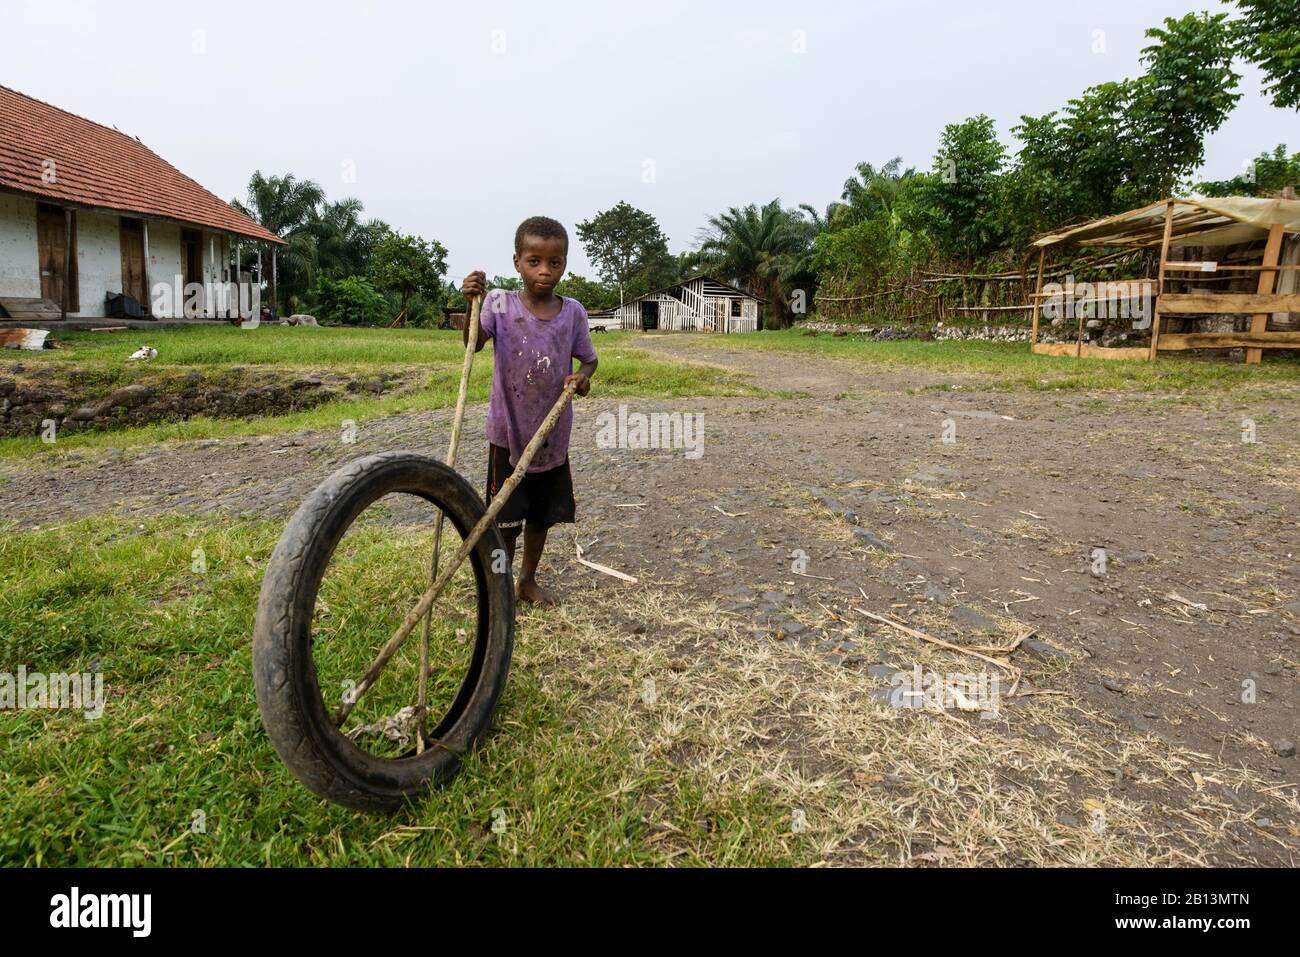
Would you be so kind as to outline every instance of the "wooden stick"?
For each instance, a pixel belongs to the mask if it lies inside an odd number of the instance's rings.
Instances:
[[[1163,298],[1165,277],[1173,226],[1175,201],[1169,199],[1166,212],[1155,293],[1155,304],[1148,361],[1156,361],[1161,322],[1161,305]]]
[[[1040,297],[1042,293],[1045,252],[1045,247],[1040,250],[1040,256],[1038,264],[1035,292],[1033,299],[1032,325],[1031,344],[1038,341],[1040,315]]]
[[[527,467],[556,424],[565,407],[572,398],[577,384],[567,385],[522,453],[512,473],[464,541],[450,565],[425,592],[394,633],[363,678],[345,699],[335,716],[335,724],[341,726],[355,705],[374,683],[382,669],[401,647],[415,626],[429,610],[464,561],[493,522],[525,475]]]
[[[469,328],[450,440],[446,460],[448,466],[455,465],[466,402],[469,381],[476,352],[481,315],[482,296],[473,296],[471,302]],[[429,640],[432,612],[431,606],[423,619],[421,635],[421,660],[416,717],[418,731],[416,748],[419,755],[424,752],[424,720],[426,715],[427,685],[429,670]],[[435,530],[435,538],[430,571],[430,585],[435,581],[439,562],[441,542],[445,513],[439,510]]]
[[[1272,294],[1278,273],[1274,270],[1277,265],[1284,235],[1284,230],[1281,224],[1271,226],[1261,262],[1263,268],[1260,272],[1257,288],[1258,295]],[[1263,333],[1267,330],[1268,313],[1261,313],[1253,316],[1250,329],[1253,334]],[[1262,357],[1262,348],[1247,348],[1245,360],[1248,364],[1260,363]]]
[[[884,617],[854,606],[854,610],[871,619],[883,623],[914,637],[924,641],[929,642],[953,651],[972,656],[1001,668],[1012,674],[1019,675],[1020,669],[1015,666],[981,653],[934,637]]]

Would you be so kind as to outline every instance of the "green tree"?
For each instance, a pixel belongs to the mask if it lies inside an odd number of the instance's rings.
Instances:
[[[982,114],[958,124],[948,124],[943,132],[932,175],[924,179],[924,203],[917,211],[920,226],[928,229],[941,252],[970,263],[1000,247],[1005,237],[1002,229],[1000,176],[1006,159],[1006,149],[997,137],[993,121]]]
[[[319,275],[308,297],[313,315],[321,322],[336,323],[348,325],[371,325],[382,324],[391,313],[391,303],[363,277],[353,276],[338,280]]]
[[[1287,187],[1300,188],[1300,152],[1288,156],[1285,144],[1280,144],[1271,152],[1263,151],[1243,173],[1228,180],[1197,183],[1195,190],[1200,195],[1215,197],[1240,195],[1265,197],[1273,195]]]
[[[775,314],[776,324],[786,324],[790,317],[788,301],[811,242],[811,237],[802,216],[782,208],[778,198],[761,207],[753,204],[740,208],[733,207],[718,216],[711,217],[701,239],[700,253],[704,264],[723,278],[767,301],[770,315]]]
[[[316,244],[312,229],[318,208],[324,201],[324,192],[316,182],[297,179],[294,175],[266,176],[256,170],[248,183],[246,203],[233,199],[232,205],[288,243],[276,252],[276,269],[272,271],[269,251],[259,251],[259,275],[262,281],[271,283],[278,278],[278,288],[272,283],[270,294],[273,303],[279,304],[281,297],[290,302],[301,297],[312,283],[317,265]]]
[[[1013,132],[1022,143],[1013,168],[1004,179],[1002,193],[1004,229],[1009,244],[1020,246],[1033,234],[1071,222],[1104,216],[1159,200],[1174,193],[1179,183],[1203,163],[1204,138],[1220,127],[1239,98],[1236,73],[1231,69],[1233,33],[1224,16],[1190,15],[1147,31],[1147,37],[1159,41],[1145,47],[1141,57],[1147,71],[1141,77],[1096,85],[1068,103],[1064,110],[1037,117],[1024,116]]]
[[[361,222],[362,203],[353,197],[337,201],[323,203],[315,213],[309,225],[309,230],[316,244],[316,267],[319,272],[334,279],[352,275],[369,275],[374,249],[392,230],[387,224],[377,220]]]
[[[400,325],[406,321],[413,297],[418,296],[432,306],[441,305],[442,279],[446,271],[446,249],[436,241],[427,241],[415,236],[407,236],[397,232],[389,232],[374,249],[371,278],[375,286],[394,295],[398,299],[399,311],[395,323]]]
[[[672,260],[667,248],[667,241],[653,215],[638,209],[624,201],[609,209],[598,213],[591,219],[578,224],[577,230],[585,251],[603,279],[618,288],[621,301],[629,283],[639,275],[650,281],[649,273],[662,269]]]
[[[590,310],[610,308],[619,304],[618,291],[607,285],[570,272],[556,287],[555,292],[560,295],[578,300],[586,308]]]
[[[1147,36],[1159,41],[1142,49],[1142,60],[1148,71],[1137,81],[1129,114],[1141,151],[1134,164],[1142,187],[1157,198],[1172,195],[1179,179],[1189,175],[1204,162],[1204,138],[1220,127],[1242,95],[1234,92],[1241,77],[1233,70],[1234,32],[1225,15],[1189,14],[1180,19],[1166,18],[1163,28],[1148,29]]]
[[[1300,110],[1300,0],[1234,0],[1242,17],[1233,23],[1237,50],[1243,58],[1259,66],[1266,77],[1265,92],[1270,95],[1274,106]]]

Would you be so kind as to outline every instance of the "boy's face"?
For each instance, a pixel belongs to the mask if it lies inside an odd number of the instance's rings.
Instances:
[[[514,255],[514,264],[529,294],[544,296],[549,295],[556,285],[564,276],[567,264],[567,244],[561,239],[524,235],[522,250]]]

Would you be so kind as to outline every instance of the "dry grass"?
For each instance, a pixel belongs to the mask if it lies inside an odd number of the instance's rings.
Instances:
[[[1251,823],[1264,803],[1283,803],[1292,816],[1300,810],[1293,793],[1244,771],[1130,731],[1067,696],[1023,696],[1004,701],[999,717],[987,721],[950,711],[892,709],[870,697],[883,682],[798,644],[752,636],[741,622],[710,606],[650,586],[631,590],[594,581],[560,610],[527,617],[528,659],[521,666],[546,672],[550,691],[580,711],[577,721],[628,736],[634,744],[625,785],[650,779],[661,782],[646,795],[650,816],[686,778],[715,802],[736,804],[753,797],[806,819],[807,831],[756,828],[749,838],[768,844],[758,856],[792,857],[819,864],[900,864],[1130,866],[1256,863],[1239,855],[1235,842],[1248,831],[1265,834],[1278,846],[1274,863],[1295,863],[1296,840],[1281,841]],[[890,633],[891,652],[935,671],[972,672],[974,659]],[[695,838],[667,821],[658,822],[661,847],[687,853]],[[1058,663],[1028,684],[1062,678],[1066,668]],[[644,697],[648,681],[653,681],[654,704]]]

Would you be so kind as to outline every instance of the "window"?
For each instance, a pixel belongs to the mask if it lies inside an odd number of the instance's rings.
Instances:
[[[738,298],[734,298],[730,300],[731,304],[731,317],[736,318],[740,318],[742,315],[742,301]]]

